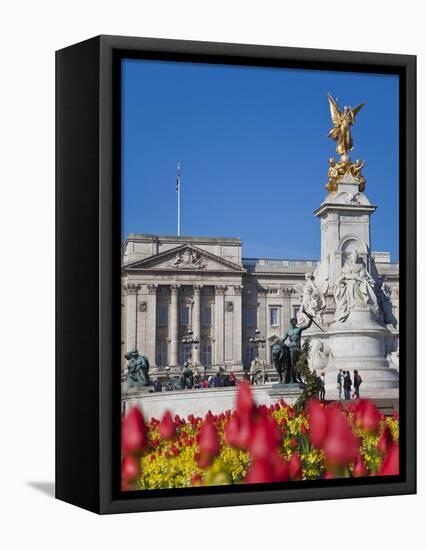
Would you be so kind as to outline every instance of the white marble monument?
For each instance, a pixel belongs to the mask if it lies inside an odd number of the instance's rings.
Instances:
[[[353,164],[347,154],[353,145],[350,135],[348,148],[344,137],[334,134],[329,136],[338,141],[337,151],[341,160],[329,159],[329,180],[326,187],[329,192],[324,201],[315,212],[321,223],[321,261],[314,274],[307,278],[303,293],[299,324],[305,324],[310,314],[322,329],[312,328],[303,335],[312,339],[311,367],[325,372],[327,396],[331,397],[337,395],[337,374],[340,369],[350,371],[353,381],[353,370],[357,369],[362,377],[361,394],[366,395],[379,395],[383,397],[397,397],[399,382],[398,370],[394,368],[397,360],[393,360],[391,366],[389,359],[394,351],[395,326],[385,280],[379,276],[371,251],[371,217],[377,207],[371,204],[364,192],[367,183],[361,173],[364,163],[358,160]],[[330,104],[334,129],[338,128],[342,114],[330,97]]]

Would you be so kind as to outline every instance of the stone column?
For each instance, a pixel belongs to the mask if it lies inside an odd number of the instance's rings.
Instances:
[[[234,337],[233,342],[233,359],[234,363],[238,369],[242,369],[242,294],[243,286],[234,286],[234,302],[233,323],[234,321],[233,333]]]
[[[282,287],[283,301],[283,307],[281,323],[281,332],[280,337],[290,328],[290,318],[292,317],[291,304],[291,297],[293,293],[293,288],[286,286],[288,287]]]
[[[171,305],[170,318],[169,329],[170,345],[169,366],[178,366],[178,354],[179,344],[178,340],[179,332],[178,334],[179,324],[178,297],[179,286],[177,285],[170,285],[171,295]]]
[[[272,365],[271,346],[271,341],[268,339],[267,338],[265,343],[266,357],[266,361],[268,365]]]
[[[151,366],[156,366],[156,341],[157,319],[157,284],[151,284],[147,286],[148,293],[146,297],[146,305],[141,304],[142,309],[145,309],[145,323],[146,321],[145,332],[146,342],[145,347],[146,353]]]
[[[268,288],[258,287],[258,318],[257,327],[260,331],[260,335],[266,338],[269,336],[269,329],[268,306],[267,307]],[[257,351],[259,359],[267,361],[265,348],[259,347]]]
[[[220,285],[215,286],[215,352],[215,363],[218,365],[224,365],[224,294],[227,287]]]
[[[127,333],[126,337],[128,349],[124,352],[130,351],[138,346],[137,337],[137,302],[138,292],[141,285],[130,283],[126,285],[127,299]]]
[[[198,285],[193,285],[193,298],[192,323],[193,336],[199,340],[200,342],[197,346],[193,348],[193,361],[200,365],[200,357],[201,337],[201,292],[202,286]]]

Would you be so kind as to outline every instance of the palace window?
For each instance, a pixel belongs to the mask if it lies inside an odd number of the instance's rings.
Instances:
[[[278,327],[280,324],[280,314],[279,316],[280,311],[279,307],[271,307],[270,310],[270,325],[273,327]]]
[[[181,344],[179,350],[179,363],[182,367],[185,362],[192,360],[191,359],[191,348],[190,346],[185,344]]]
[[[257,310],[256,306],[246,306],[244,309],[244,323],[246,327],[256,327],[257,325]]]
[[[163,367],[167,366],[168,362],[168,343],[165,341],[159,341],[161,342],[157,342],[157,353],[156,362],[158,367]]]
[[[168,304],[166,303],[162,303],[158,304],[158,326],[163,327],[169,326],[168,325]]]
[[[212,305],[210,304],[204,304],[202,308],[202,325],[205,326],[211,326],[212,324]]]
[[[249,345],[245,348],[245,353],[244,357],[245,361],[244,360],[244,365],[246,369],[249,369],[251,365],[251,362],[256,358],[257,354],[257,350],[255,346]]]
[[[212,347],[211,343],[203,343],[201,349],[201,361],[202,365],[207,366],[211,366],[212,364]]]
[[[186,326],[190,324],[189,321],[189,305],[187,304],[183,304],[180,309],[180,325],[182,326]]]

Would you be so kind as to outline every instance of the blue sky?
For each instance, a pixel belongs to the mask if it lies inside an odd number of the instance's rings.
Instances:
[[[328,158],[335,156],[335,143],[326,137],[331,125],[327,92],[338,98],[341,107],[367,101],[353,128],[354,149],[350,157],[365,159],[366,195],[378,208],[372,219],[372,249],[378,251],[390,251],[393,260],[398,259],[398,76],[273,68],[246,67],[140,60],[124,60],[122,67],[122,179],[123,196],[122,236],[132,233],[159,234],[176,234],[177,224],[176,163],[180,161],[182,168],[182,235],[241,237],[244,257],[315,259],[320,255],[320,221],[312,214],[328,194],[324,188],[327,178]]]

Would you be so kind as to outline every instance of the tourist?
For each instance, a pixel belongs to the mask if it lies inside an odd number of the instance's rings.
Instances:
[[[325,375],[323,371],[320,376],[321,389],[320,390],[320,400],[324,401],[325,399],[325,391],[326,393],[325,386]]]
[[[360,386],[362,382],[362,379],[360,375],[359,374],[358,370],[354,370],[354,391],[353,396],[355,399],[359,399],[360,396],[359,391]]]
[[[236,386],[237,382],[237,380],[234,373],[231,373],[229,376],[229,386]]]
[[[351,398],[351,392],[352,382],[349,371],[344,371],[344,380],[343,384],[344,390],[344,394],[345,400],[350,400]]]
[[[338,397],[340,401],[342,398],[343,380],[343,373],[342,369],[339,369],[337,376],[337,383]]]
[[[156,378],[153,383],[153,386],[154,392],[162,392],[162,385],[158,378]]]

